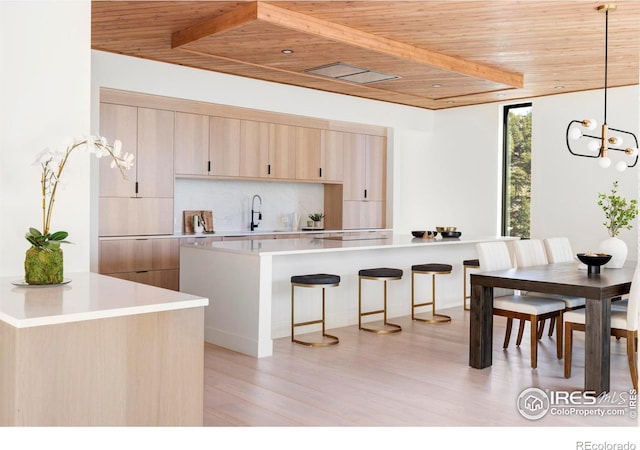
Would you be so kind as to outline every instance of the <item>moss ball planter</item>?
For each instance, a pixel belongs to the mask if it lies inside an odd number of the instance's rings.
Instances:
[[[38,285],[59,284],[63,282],[63,253],[61,248],[38,248],[33,246],[27,250],[24,264],[25,274],[25,283],[33,285]]]

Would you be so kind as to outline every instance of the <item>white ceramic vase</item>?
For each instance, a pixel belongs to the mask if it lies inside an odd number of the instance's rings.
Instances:
[[[622,268],[627,258],[628,248],[625,242],[621,239],[617,237],[610,237],[602,242],[601,241],[598,252],[604,253],[612,255],[611,260],[604,266],[608,268]]]

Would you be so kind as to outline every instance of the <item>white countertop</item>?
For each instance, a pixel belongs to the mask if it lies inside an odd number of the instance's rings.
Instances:
[[[213,242],[205,245],[193,244],[183,244],[183,247],[189,247],[207,251],[207,250],[254,255],[278,255],[363,250],[369,250],[389,248],[444,246],[455,245],[473,244],[481,242],[501,240],[514,240],[520,238],[494,236],[449,238],[445,239],[440,238],[432,239],[414,238],[404,235],[393,235],[386,238],[371,238],[359,236],[352,237],[346,236],[342,237],[275,239]]]
[[[17,277],[0,277],[0,320],[18,328],[23,328],[99,319],[189,308],[207,306],[208,299],[183,293],[127,281],[103,275],[87,272],[66,274],[64,278],[72,280],[67,284],[57,286],[39,287],[33,286],[23,287],[15,286],[11,282],[20,281]]]
[[[346,233],[350,234],[354,233],[381,232],[391,233],[392,229],[362,229],[340,230],[326,230],[322,229],[314,230],[267,230],[257,229],[253,231],[247,230],[218,230],[211,233],[188,233],[176,231],[172,234],[152,235],[134,235],[112,236],[105,236],[99,237],[99,240],[145,239],[189,238],[227,237],[248,236],[260,236],[271,237],[279,235],[297,234],[302,235],[307,234],[325,234]]]

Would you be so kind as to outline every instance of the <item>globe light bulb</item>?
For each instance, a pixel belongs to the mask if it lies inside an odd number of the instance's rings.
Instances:
[[[618,161],[615,166],[616,170],[620,172],[624,172],[627,168],[627,164],[623,161]]]
[[[583,125],[589,130],[594,130],[597,126],[597,121],[594,119],[587,119],[583,121]]]
[[[598,153],[600,149],[600,142],[599,140],[595,140],[591,139],[587,144],[587,149],[592,153]]]
[[[638,148],[633,147],[625,149],[625,154],[630,155],[628,156],[634,157],[638,155]]]
[[[569,138],[572,140],[577,140],[581,138],[582,136],[582,131],[577,127],[572,127],[569,132]]]
[[[617,136],[613,136],[609,138],[609,143],[614,146],[618,147],[622,145],[623,141],[622,137]]]
[[[601,168],[607,168],[611,165],[611,161],[610,158],[606,157],[603,157],[599,159],[598,163]]]

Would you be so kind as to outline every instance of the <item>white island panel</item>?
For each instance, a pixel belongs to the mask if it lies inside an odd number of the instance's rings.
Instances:
[[[272,355],[272,339],[290,336],[291,312],[291,276],[315,273],[329,273],[341,276],[340,286],[326,289],[326,329],[358,324],[358,271],[365,268],[380,267],[392,267],[404,270],[404,279],[388,283],[388,318],[411,315],[411,266],[415,264],[444,263],[453,265],[452,274],[437,277],[437,300],[439,309],[461,305],[463,301],[462,266],[463,260],[477,257],[475,247],[476,242],[512,240],[517,238],[491,237],[429,240],[395,236],[387,238],[328,238],[238,241],[213,243],[208,246],[182,245],[181,250],[181,291],[208,297],[211,301],[205,312],[205,338],[208,342],[258,357]],[[296,322],[317,319],[321,313],[320,289],[296,289]],[[379,309],[382,304],[382,283],[365,282],[363,286],[364,310]],[[431,277],[421,276],[416,278],[416,303],[431,299]],[[382,317],[372,316],[367,320],[378,320]]]

